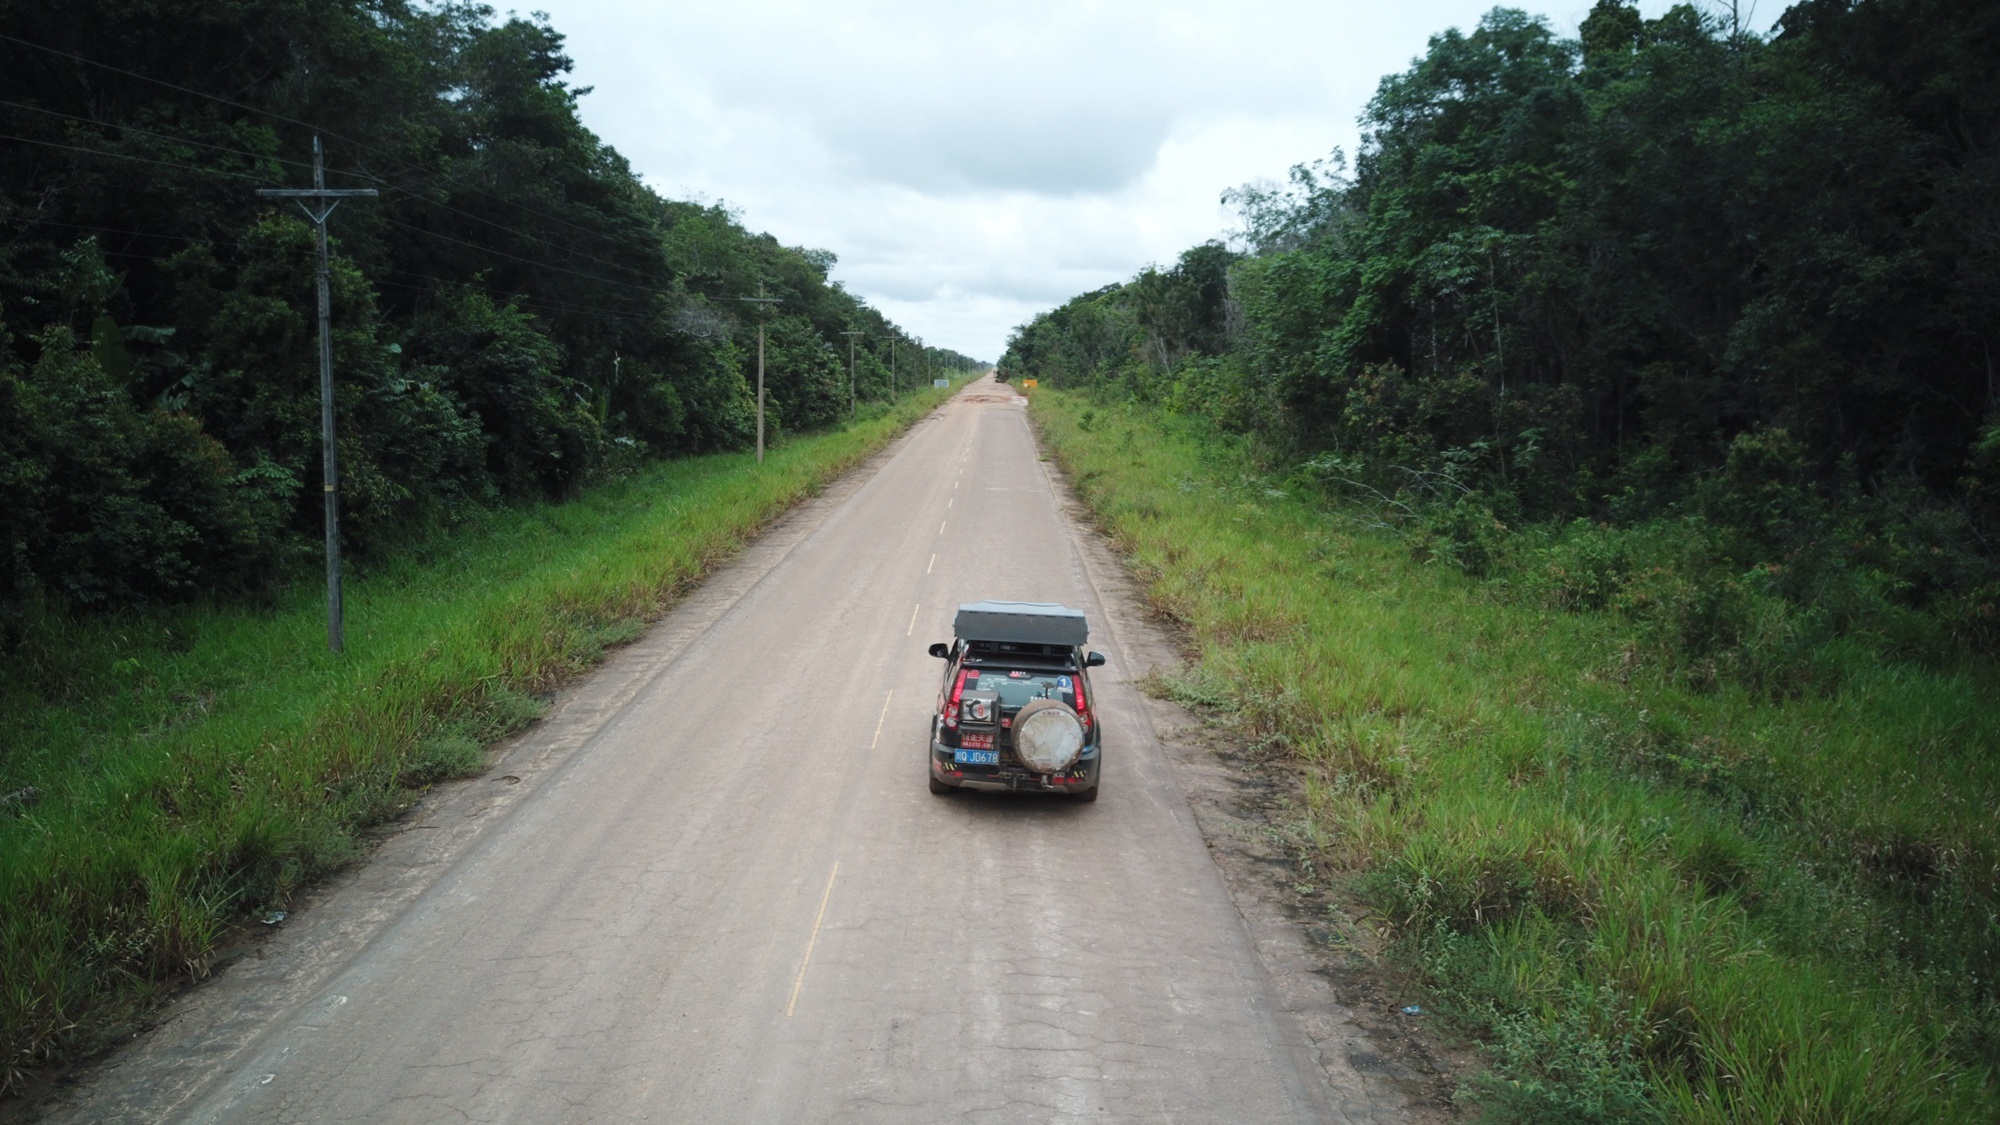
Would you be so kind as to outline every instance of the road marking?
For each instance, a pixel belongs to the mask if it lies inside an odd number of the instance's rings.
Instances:
[[[948,510],[952,507],[955,502],[955,500],[951,498],[948,498]]]
[[[941,537],[944,533],[947,521],[941,521],[940,530],[938,534]]]
[[[791,995],[786,1011],[786,1017],[791,1018],[804,981],[816,943],[832,888],[839,869],[839,863],[835,862],[830,873],[815,919],[807,947]]]
[[[878,718],[878,724],[871,742],[871,750],[877,747],[889,707],[890,701],[893,697],[892,689],[885,698],[885,703],[881,714]]]
[[[912,617],[909,626],[906,630],[906,636],[913,635],[914,624],[917,618],[920,607],[920,602],[917,606],[913,607]]]

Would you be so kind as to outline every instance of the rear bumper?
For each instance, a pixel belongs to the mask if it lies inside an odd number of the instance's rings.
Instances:
[[[1095,744],[1085,747],[1084,754],[1069,770],[1053,775],[1038,774],[1013,765],[985,766],[955,764],[953,750],[933,740],[929,757],[932,776],[944,784],[971,790],[1007,792],[1074,793],[1097,787],[1101,766],[1100,746]]]

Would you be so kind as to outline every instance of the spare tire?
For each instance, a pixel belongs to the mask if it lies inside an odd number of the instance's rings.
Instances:
[[[1015,754],[1029,769],[1042,773],[1055,773],[1069,768],[1077,760],[1085,741],[1084,730],[1076,712],[1064,703],[1051,699],[1039,699],[1030,702],[1017,713],[1012,724]]]

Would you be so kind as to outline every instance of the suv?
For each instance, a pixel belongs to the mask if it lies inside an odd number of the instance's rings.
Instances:
[[[947,794],[956,789],[1065,793],[1085,802],[1097,799],[1101,766],[1101,734],[1092,711],[1087,669],[1104,665],[1104,654],[1082,650],[1089,631],[1083,613],[1057,604],[985,601],[960,605],[954,623],[955,641],[930,645],[930,654],[948,662],[937,699],[929,758],[929,782],[932,793]]]

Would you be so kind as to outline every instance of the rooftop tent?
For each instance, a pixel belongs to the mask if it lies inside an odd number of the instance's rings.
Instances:
[[[960,605],[954,621],[954,634],[962,639],[973,640],[1079,646],[1088,640],[1088,628],[1083,612],[1059,604],[984,600]]]

